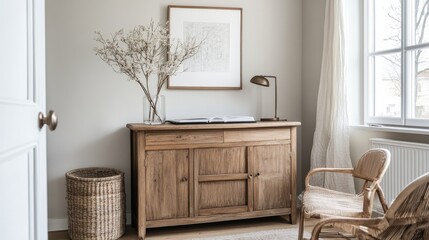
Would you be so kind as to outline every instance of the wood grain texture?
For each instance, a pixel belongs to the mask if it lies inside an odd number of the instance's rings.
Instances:
[[[189,224],[194,224],[216,222],[233,220],[242,219],[246,219],[260,217],[275,216],[279,216],[291,214],[290,209],[273,209],[271,210],[266,210],[250,212],[246,212],[231,214],[225,213],[227,214],[220,214],[204,216],[200,216],[192,218],[170,219],[150,221],[147,222],[147,228],[164,227],[169,226],[173,226]]]
[[[136,181],[137,185],[137,203],[138,219],[137,221],[139,238],[144,238],[146,231],[146,213],[145,209],[146,203],[146,193],[145,182],[146,177],[145,170],[145,152],[139,150],[145,148],[145,137],[144,132],[139,132],[136,136],[136,154],[137,162],[136,160],[137,173],[137,177]]]
[[[137,200],[138,187],[137,186],[137,172],[138,168],[137,163],[137,140],[136,142],[137,136],[136,138],[137,134],[138,133],[130,131],[130,142],[131,164],[131,217],[132,225],[133,227],[137,227],[137,216],[138,218],[137,209],[138,211],[137,205],[138,201]]]
[[[195,181],[194,163],[194,151],[193,149],[189,149],[189,185],[188,183],[189,189],[189,211],[190,217],[194,217],[195,215],[195,204],[194,191],[195,193],[194,186]]]
[[[253,176],[254,168],[254,159],[253,148],[252,146],[248,146],[247,149],[248,169],[248,179],[249,179],[247,183],[248,191],[248,211],[251,212],[253,211],[254,207],[254,178],[253,180],[254,174]]]
[[[148,151],[146,157],[146,220],[153,220],[174,218],[189,217],[189,205],[188,201],[189,194],[188,179],[189,181],[188,166],[188,151],[184,150],[173,150],[169,151]]]
[[[205,216],[223,214],[233,214],[245,212],[248,212],[248,210],[247,206],[234,206],[230,207],[222,207],[216,208],[200,209],[199,211],[199,215],[201,216]]]
[[[286,128],[275,129],[274,127],[269,129],[262,129],[240,130],[226,130],[224,134],[224,140],[226,143],[237,142],[264,141],[281,140],[286,140],[290,139],[290,129]]]
[[[254,210],[260,210],[284,208],[290,208],[290,196],[291,192],[290,171],[291,170],[290,165],[291,161],[290,156],[290,145],[277,145],[273,146],[258,146],[253,148],[254,168]]]
[[[145,150],[160,150],[181,149],[187,149],[191,148],[195,149],[212,148],[221,148],[236,147],[251,146],[270,145],[287,144],[291,144],[292,141],[289,139],[290,140],[286,140],[264,141],[260,141],[242,142],[220,143],[207,143],[201,142],[197,144],[184,144],[162,145],[155,145],[147,146],[146,145]]]
[[[170,125],[152,126],[137,124],[126,125],[131,129],[132,153],[132,170],[133,192],[133,209],[137,208],[138,231],[139,237],[144,238],[146,227],[156,227],[209,222],[277,215],[290,217],[293,224],[296,220],[296,127],[301,123],[293,122],[277,122],[275,123],[184,125]]]
[[[247,211],[247,178],[246,180],[224,181],[207,182],[203,182],[199,184],[199,201],[198,210],[202,209],[219,208],[223,207],[242,206],[246,206]]]
[[[248,175],[247,173],[243,173],[241,174],[226,174],[208,175],[200,175],[199,178],[199,182],[216,181],[222,181],[241,180],[246,180],[248,179]]]
[[[246,173],[247,169],[247,162],[245,156],[245,147],[236,147],[232,148],[214,148],[194,149],[194,160],[199,162],[199,166],[198,171],[199,175],[227,174],[238,173]]]
[[[194,150],[194,161],[198,161],[198,203],[197,207],[198,215],[205,215],[227,213],[235,213],[239,211],[248,211],[247,202],[247,183],[248,179],[246,153],[246,147],[234,147],[232,148],[207,148]],[[232,207],[239,207],[237,208],[230,208]]]
[[[223,131],[194,131],[190,132],[178,131],[172,131],[170,132],[158,132],[148,133],[146,137],[146,145],[150,146],[153,145],[164,145],[183,144],[216,143],[223,143]]]

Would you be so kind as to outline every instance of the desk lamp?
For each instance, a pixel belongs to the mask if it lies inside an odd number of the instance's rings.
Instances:
[[[251,78],[250,82],[261,86],[268,87],[269,87],[269,80],[266,78],[274,78],[275,84],[275,116],[272,118],[261,118],[261,121],[279,121],[279,117],[277,117],[277,81],[276,76],[268,76],[262,75],[258,75]]]

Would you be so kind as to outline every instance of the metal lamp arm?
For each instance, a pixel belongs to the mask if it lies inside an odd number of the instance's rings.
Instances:
[[[275,82],[275,116],[276,120],[278,118],[277,115],[277,80],[276,76],[268,76],[264,75],[263,77],[268,78],[274,78]]]

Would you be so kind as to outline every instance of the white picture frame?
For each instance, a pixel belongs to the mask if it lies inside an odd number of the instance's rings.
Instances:
[[[202,41],[199,52],[193,57],[187,60],[182,64],[181,69],[177,74],[169,77],[167,85],[167,89],[209,89],[232,90],[238,90],[242,89],[242,8],[233,8],[190,6],[168,6],[168,16],[170,39],[184,40],[188,35]]]

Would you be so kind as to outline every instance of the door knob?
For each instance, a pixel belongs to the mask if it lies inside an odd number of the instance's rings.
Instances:
[[[49,130],[53,131],[56,129],[58,122],[57,116],[56,115],[54,111],[50,110],[46,118],[42,112],[39,112],[38,116],[39,122],[39,127],[40,129],[46,124],[49,129]]]

